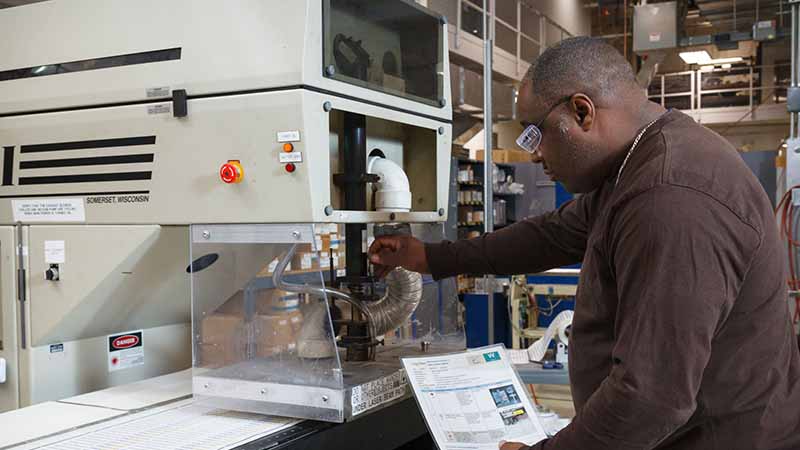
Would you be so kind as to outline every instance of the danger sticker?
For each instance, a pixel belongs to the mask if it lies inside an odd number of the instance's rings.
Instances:
[[[113,335],[108,336],[108,371],[112,372],[142,365],[144,364],[144,357],[142,337],[142,330]]]

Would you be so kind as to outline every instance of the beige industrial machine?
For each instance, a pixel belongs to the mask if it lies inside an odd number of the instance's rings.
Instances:
[[[0,218],[2,361],[6,367],[0,388],[0,411],[186,368],[193,351],[195,398],[230,408],[340,422],[407,395],[398,356],[461,346],[460,330],[441,326],[442,309],[420,305],[423,286],[420,275],[398,269],[383,281],[374,279],[364,253],[369,240],[377,234],[414,232],[446,220],[451,135],[446,22],[407,0],[237,0],[224,3],[210,0],[57,0],[0,11],[0,145],[3,149]]]

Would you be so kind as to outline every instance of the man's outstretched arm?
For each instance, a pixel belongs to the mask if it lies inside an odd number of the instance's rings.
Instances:
[[[459,274],[508,274],[537,272],[580,262],[585,251],[589,220],[594,194],[587,194],[562,206],[558,210],[536,217],[527,219],[492,233],[473,239],[425,244],[410,236],[388,236],[377,238],[369,249],[370,260],[376,267],[376,274],[380,277],[397,266],[423,273],[431,273],[437,280]]]

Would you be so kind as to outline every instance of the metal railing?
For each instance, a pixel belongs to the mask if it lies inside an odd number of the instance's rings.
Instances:
[[[748,107],[752,109],[764,104],[777,103],[786,103],[786,91],[789,86],[788,77],[786,81],[780,75],[783,69],[788,72],[791,64],[778,64],[707,70],[696,70],[656,75],[648,89],[648,96],[651,100],[660,101],[662,106],[686,110],[694,110],[712,107]],[[765,80],[766,75],[771,75],[770,80]],[[719,82],[719,86],[713,85]]]
[[[490,31],[489,39],[494,42],[494,54],[501,53],[508,58],[516,60],[517,75],[521,76],[527,68],[547,47],[573,35],[561,25],[523,0],[487,0],[490,6],[490,19],[494,25],[487,28],[485,23],[475,23],[478,16],[483,14],[483,9],[480,5],[481,1],[455,0],[428,0],[428,7],[446,16],[455,29],[455,40],[450,44],[459,49],[462,37],[468,35],[483,40],[484,33]],[[512,5],[516,10],[514,23],[491,13],[499,2],[504,2],[504,5]],[[513,34],[513,38],[497,39],[497,28],[501,28],[505,32]],[[505,45],[515,41],[513,46]],[[471,16],[471,21],[464,16]],[[475,29],[468,29],[475,24]]]

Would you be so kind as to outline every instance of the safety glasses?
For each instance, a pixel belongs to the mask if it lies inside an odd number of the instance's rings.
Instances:
[[[555,108],[569,101],[572,97],[572,95],[563,98],[553,105],[548,111],[544,117],[540,120],[538,124],[529,124],[517,139],[516,142],[519,147],[529,153],[533,153],[536,152],[542,140],[542,133],[541,129],[542,125]]]

